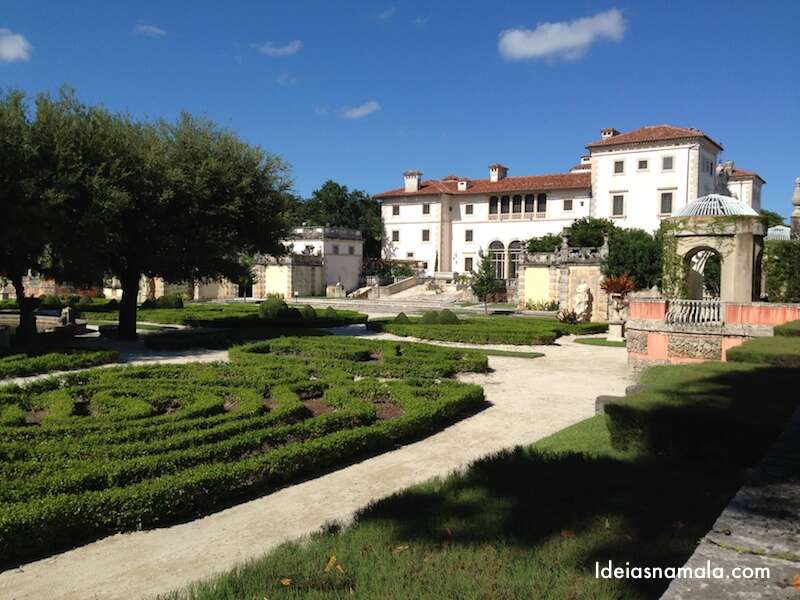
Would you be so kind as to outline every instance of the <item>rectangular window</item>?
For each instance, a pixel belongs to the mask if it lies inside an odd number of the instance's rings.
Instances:
[[[334,255],[338,255],[339,253],[339,245],[333,245],[332,249]]]
[[[428,229],[423,229],[422,232],[422,242],[426,242],[430,241],[430,230]]]
[[[466,272],[472,272],[473,268],[473,258],[467,256],[464,260],[464,268]]]
[[[573,200],[571,199],[564,199],[563,204],[563,211],[565,212],[569,212],[573,210]]]
[[[400,234],[399,230],[393,230],[391,236],[392,234],[392,241],[395,242],[399,242],[400,238]]]
[[[647,170],[648,168],[648,160],[644,159],[640,159],[639,161],[638,159],[638,167],[637,165],[638,170],[643,171]]]
[[[671,156],[663,156],[662,159],[662,171],[672,171],[673,169],[674,158]]]
[[[430,204],[426,203],[422,205],[422,212],[425,216],[426,215],[430,214]]]
[[[412,258],[414,257],[414,253],[412,252],[408,252],[407,254],[407,258]]]
[[[469,229],[465,230],[465,241],[468,242],[472,242],[473,240],[473,230]]]
[[[660,214],[667,215],[672,213],[673,197],[673,192],[662,192],[660,195]]]
[[[618,195],[612,195],[612,216],[624,216],[624,196],[620,194]]]
[[[514,195],[512,202],[512,213],[522,213],[522,197],[519,195]]]
[[[394,216],[398,216],[400,212],[400,208],[399,205],[393,205],[392,208],[392,215]]]
[[[465,214],[470,215],[474,214],[473,213],[473,205],[471,204],[469,204],[465,206]]]
[[[355,253],[355,249],[352,245],[348,247],[348,254],[350,255],[354,255]]]
[[[527,194],[525,196],[524,213],[532,213],[534,210],[534,194]]]
[[[508,214],[509,212],[509,205],[510,201],[509,196],[502,196],[501,199],[501,213],[504,214]]]
[[[542,215],[546,213],[547,196],[543,193],[539,193],[537,197],[536,208],[536,212],[538,215]]]
[[[492,196],[491,198],[490,196],[489,210],[489,214],[497,214],[498,212],[498,199],[496,196]]]
[[[618,161],[614,161],[614,171],[613,169],[614,174],[623,174],[624,172],[624,161],[622,160],[616,160]]]

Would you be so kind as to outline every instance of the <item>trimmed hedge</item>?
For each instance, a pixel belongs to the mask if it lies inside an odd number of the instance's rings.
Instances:
[[[800,320],[796,320],[780,325],[774,327],[774,336],[780,336],[793,337],[800,336]]]
[[[436,320],[424,324],[422,319],[411,320],[410,324],[399,323],[386,320],[370,320],[367,324],[368,328],[377,331],[383,331],[397,335],[436,340],[481,344],[543,345],[552,344],[561,335],[601,333],[607,331],[607,323],[590,323],[568,324],[546,319],[502,316],[498,317],[459,319],[457,323],[447,325],[438,323],[439,316],[436,312]]]
[[[37,354],[29,354],[25,353],[11,355],[0,358],[0,379],[15,377],[21,377],[57,371],[80,369],[118,361],[118,352],[109,350],[97,351],[67,349],[58,351],[44,352]]]
[[[0,475],[5,483],[0,491],[0,562],[6,564],[62,549],[114,532],[158,526],[207,513],[236,500],[256,496],[295,479],[312,475],[425,435],[483,406],[482,388],[447,379],[460,371],[487,371],[487,357],[476,351],[372,340],[331,338],[280,338],[232,348],[229,363],[127,367],[86,371],[0,390]],[[387,415],[378,410],[389,402],[397,409]],[[334,412],[311,412],[320,402]],[[21,425],[36,416],[39,426]]]
[[[645,387],[637,393],[605,406],[606,421],[613,448],[622,451],[630,450],[652,455],[699,456],[724,460],[738,460],[753,455],[753,446],[765,449],[779,433],[800,401],[796,391],[800,382],[800,370],[753,364],[708,362],[703,364],[653,367],[644,373],[641,382]]]
[[[796,337],[776,336],[770,337],[754,338],[737,347],[732,348],[727,351],[727,360],[731,362],[764,364],[781,367],[800,368],[800,340]]]
[[[217,349],[226,349],[236,345],[254,341],[286,336],[318,336],[329,335],[326,331],[296,327],[292,329],[279,327],[262,327],[250,329],[241,328],[213,331],[206,330],[202,331],[185,330],[166,331],[150,334],[143,338],[144,346],[149,349],[173,351],[196,348]]]

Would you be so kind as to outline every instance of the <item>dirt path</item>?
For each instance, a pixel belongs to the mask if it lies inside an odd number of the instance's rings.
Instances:
[[[0,573],[0,597],[17,599],[60,598],[78,599],[99,598],[140,598],[162,593],[225,570],[246,559],[257,557],[281,542],[318,530],[323,523],[333,520],[348,522],[355,511],[369,503],[406,487],[464,467],[478,457],[516,444],[528,444],[594,414],[593,400],[599,394],[622,394],[629,381],[625,350],[574,344],[570,338],[562,338],[559,346],[535,347],[546,356],[535,359],[499,357],[488,358],[494,372],[487,375],[467,374],[461,380],[482,384],[491,407],[419,442],[188,523],[155,530],[115,535],[79,548],[8,571]]]

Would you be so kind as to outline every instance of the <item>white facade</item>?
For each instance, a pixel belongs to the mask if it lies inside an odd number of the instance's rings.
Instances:
[[[292,254],[300,254],[321,256],[323,260],[324,280],[325,286],[341,283],[347,292],[358,288],[363,258],[363,240],[360,231],[342,228],[326,227],[302,227],[293,230],[293,238],[290,244]]]
[[[663,218],[670,216],[698,197],[715,192],[717,163],[722,147],[699,130],[664,125],[644,128],[621,134],[614,129],[603,129],[600,140],[587,146],[590,153],[566,174],[508,178],[506,166],[490,164],[488,179],[474,180],[449,176],[441,180],[424,181],[419,171],[406,171],[403,187],[376,195],[381,201],[385,236],[385,258],[427,262],[427,272],[465,272],[478,267],[479,252],[502,251],[504,264],[497,266],[497,275],[513,280],[515,273],[512,265],[514,250],[529,239],[551,233],[559,233],[576,219],[587,216],[612,219],[620,227],[657,231]],[[745,183],[734,176],[730,180],[731,192],[759,210],[761,178],[749,172],[751,176]]]

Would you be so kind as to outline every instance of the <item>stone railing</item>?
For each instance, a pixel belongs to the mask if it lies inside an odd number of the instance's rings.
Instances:
[[[665,322],[669,324],[691,324],[717,326],[723,326],[722,304],[719,299],[695,300],[673,299],[668,301],[667,311],[665,317]]]

